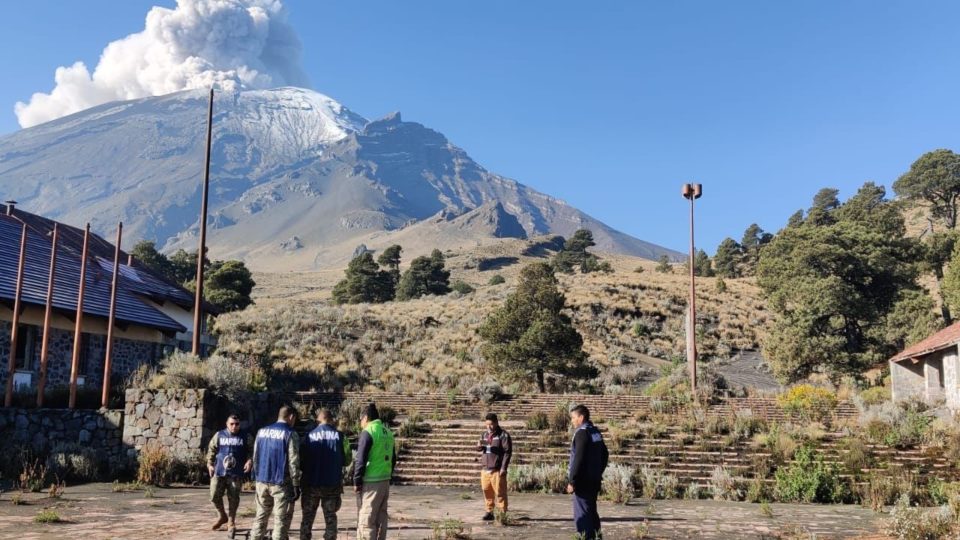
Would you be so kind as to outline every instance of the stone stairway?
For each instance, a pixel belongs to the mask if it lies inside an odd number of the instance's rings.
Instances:
[[[345,399],[363,403],[374,401],[381,406],[388,405],[403,415],[419,414],[426,418],[435,420],[480,419],[488,412],[498,413],[502,420],[523,420],[537,412],[549,413],[569,404],[586,404],[591,410],[592,415],[598,422],[631,418],[641,411],[650,412],[679,409],[677,404],[636,395],[534,394],[507,395],[489,404],[475,401],[469,396],[462,394],[436,394],[426,393],[413,395],[367,392],[322,393],[318,392],[295,392],[284,395],[288,400],[304,403],[312,403],[316,406],[338,407]],[[732,416],[736,411],[749,409],[755,416],[772,421],[783,420],[789,417],[772,398],[750,397],[746,398],[725,398],[707,406],[708,413],[713,415]],[[841,402],[834,410],[835,418],[848,418],[857,416],[858,411],[851,403]]]
[[[611,462],[631,465],[636,467],[647,466],[676,477],[681,487],[691,484],[707,485],[716,466],[722,466],[733,476],[752,477],[755,460],[768,457],[768,453],[755,451],[745,440],[728,446],[723,436],[697,437],[695,441],[685,443],[679,427],[673,427],[660,437],[624,441],[618,448],[611,445]],[[395,481],[401,484],[463,486],[473,486],[479,482],[479,467],[476,443],[483,429],[480,422],[438,422],[427,424],[426,429],[415,437],[397,439],[401,447]],[[542,431],[528,429],[513,422],[506,422],[503,427],[511,434],[514,444],[513,464],[549,463],[567,465],[567,450],[565,436],[545,437]],[[929,456],[919,449],[903,450],[874,445],[870,448],[879,463],[898,465],[922,475],[933,473],[946,478],[957,478],[957,471],[945,458]],[[818,451],[826,462],[842,463],[842,450],[838,441],[840,434],[833,434],[819,444]],[[608,431],[601,425],[601,431]]]

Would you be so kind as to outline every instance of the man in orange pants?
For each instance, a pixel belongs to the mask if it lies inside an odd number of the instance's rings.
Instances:
[[[493,413],[488,413],[485,418],[486,430],[480,437],[478,449],[482,454],[481,459],[482,470],[481,475],[481,485],[484,496],[486,512],[482,520],[489,521],[494,519],[493,511],[495,507],[502,512],[506,512],[508,508],[507,489],[507,473],[512,454],[512,442],[508,433],[499,426],[498,417]]]

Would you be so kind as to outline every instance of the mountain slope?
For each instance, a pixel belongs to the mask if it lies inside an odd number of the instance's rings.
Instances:
[[[214,257],[239,257],[260,270],[317,269],[344,263],[358,243],[388,244],[408,237],[406,255],[416,255],[435,247],[450,249],[487,243],[498,238],[546,234],[568,235],[580,227],[593,229],[599,249],[653,259],[665,254],[676,260],[680,254],[626,235],[562,202],[486,170],[439,133],[394,114],[371,123],[331,99],[308,89],[285,88],[220,95],[216,98],[211,175],[210,250]],[[189,91],[165,96],[105,105],[0,138],[0,190],[5,198],[16,198],[24,209],[75,224],[91,221],[98,232],[111,233],[118,218],[124,221],[130,238],[149,238],[168,248],[195,249],[205,130],[206,92]]]

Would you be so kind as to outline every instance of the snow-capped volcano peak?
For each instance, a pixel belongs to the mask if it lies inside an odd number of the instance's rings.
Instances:
[[[568,235],[581,226],[593,229],[598,248],[654,258],[666,253],[675,259],[680,255],[620,233],[579,211],[518,183],[487,171],[438,132],[404,119],[397,113],[371,123],[328,96],[303,88],[218,92],[215,96],[211,162],[210,245],[213,256],[243,258],[255,268],[310,269],[338,263],[360,243],[383,241],[391,234],[412,234],[404,248],[456,247],[503,236],[520,237],[547,233]],[[193,247],[204,161],[208,91],[188,90],[167,95],[105,104],[0,138],[0,194],[19,201],[23,209],[77,225],[90,221],[97,232],[108,233],[122,219],[129,238],[154,240],[167,248]],[[448,208],[462,219],[437,224],[428,219]]]

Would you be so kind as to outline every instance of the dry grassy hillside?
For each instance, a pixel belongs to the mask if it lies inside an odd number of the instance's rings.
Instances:
[[[343,272],[257,274],[256,305],[241,313],[222,316],[217,323],[223,351],[252,360],[268,357],[291,373],[311,376],[313,385],[345,384],[353,387],[378,386],[393,391],[415,392],[426,388],[438,390],[465,389],[494,374],[484,373],[478,330],[487,315],[502,304],[513,289],[520,269],[529,262],[547,260],[552,254],[542,239],[528,241],[508,240],[462,253],[446,254],[452,281],[461,280],[475,287],[475,292],[384,304],[333,306],[329,303],[330,290]],[[614,268],[613,274],[559,275],[575,325],[583,335],[591,361],[602,368],[600,378],[585,384],[614,391],[613,386],[634,387],[658,375],[657,366],[684,355],[683,319],[686,307],[687,279],[679,266],[672,275],[655,272],[656,263],[636,258],[601,254]],[[756,286],[749,280],[726,280],[727,292],[719,293],[713,277],[698,280],[698,316],[702,329],[700,351],[705,358],[727,358],[734,349],[757,349],[768,318]],[[492,275],[504,276],[504,284],[488,285]]]

